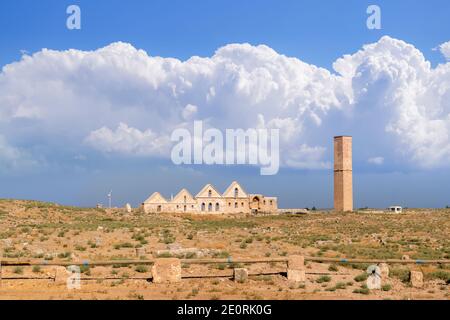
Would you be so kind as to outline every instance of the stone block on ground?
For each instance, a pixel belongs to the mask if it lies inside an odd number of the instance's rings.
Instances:
[[[246,282],[248,279],[248,270],[244,268],[235,268],[234,271],[234,281],[241,283]]]
[[[56,266],[55,269],[55,283],[58,285],[67,285],[67,280],[70,275],[71,274],[67,271],[66,267],[60,266]]]
[[[305,260],[303,256],[297,255],[291,255],[293,256],[289,256],[288,263],[288,269],[293,270],[304,270],[305,268]]]
[[[289,281],[298,283],[299,282],[306,282],[306,271],[304,270],[296,270],[288,269],[287,276]]]
[[[181,272],[182,274],[181,262],[179,259],[173,258],[162,258],[160,259],[156,259],[154,264],[152,267],[152,275],[154,283],[173,283],[181,281]]]
[[[389,277],[389,265],[385,263],[382,263],[377,266],[380,268],[381,276],[382,280],[388,279]]]
[[[413,288],[423,288],[424,283],[423,280],[423,273],[419,271],[411,271],[410,274],[410,281]]]

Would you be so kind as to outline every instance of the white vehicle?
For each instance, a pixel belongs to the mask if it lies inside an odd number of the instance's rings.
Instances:
[[[400,206],[392,206],[388,208],[388,211],[391,213],[396,213],[398,214],[403,212],[403,208]]]

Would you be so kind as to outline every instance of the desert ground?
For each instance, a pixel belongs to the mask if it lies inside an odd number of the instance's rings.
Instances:
[[[412,259],[450,259],[450,209],[434,210],[409,210],[399,215],[366,212],[344,213],[316,212],[304,215],[243,216],[157,215],[145,214],[136,208],[131,214],[122,209],[111,210],[71,207],[42,202],[0,199],[0,249],[2,260],[91,261],[134,259],[147,259],[175,256],[187,259],[202,258],[227,258],[231,261],[240,258],[278,258],[296,254],[317,257],[400,259],[406,255]],[[0,299],[257,299],[450,299],[450,265],[390,265],[390,278],[383,282],[382,290],[368,290],[365,284],[367,264],[354,264],[306,263],[307,281],[301,285],[291,284],[281,272],[285,272],[285,263],[252,264],[245,267],[252,273],[265,272],[273,275],[250,276],[246,283],[237,283],[228,275],[236,265],[232,262],[208,265],[182,264],[183,277],[189,275],[193,277],[174,284],[156,284],[149,281],[150,265],[117,265],[97,267],[82,266],[81,289],[69,290],[65,284],[54,282],[55,266],[32,267],[3,266],[1,274]],[[421,270],[424,274],[425,283],[422,289],[412,288],[408,280],[410,270]],[[194,278],[198,275],[207,275],[211,278]]]

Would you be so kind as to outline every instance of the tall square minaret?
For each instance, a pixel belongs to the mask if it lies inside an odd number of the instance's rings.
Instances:
[[[334,209],[339,212],[344,212],[353,211],[353,192],[352,169],[352,137],[348,136],[339,136],[334,138]]]

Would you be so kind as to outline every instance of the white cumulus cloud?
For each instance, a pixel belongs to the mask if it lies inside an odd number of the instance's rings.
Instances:
[[[168,138],[174,129],[191,125],[194,120],[205,120],[209,126],[221,129],[280,128],[281,165],[297,168],[322,169],[329,168],[332,157],[332,136],[343,133],[353,135],[355,140],[363,140],[370,151],[355,150],[355,158],[360,154],[364,163],[374,152],[388,163],[394,158],[416,166],[428,167],[447,166],[450,153],[450,62],[433,68],[421,52],[412,45],[386,36],[353,54],[346,55],[335,61],[332,71],[283,55],[264,45],[232,44],[220,48],[210,57],[193,57],[185,61],[169,58],[151,56],[129,44],[119,42],[93,51],[70,50],[60,51],[44,49],[32,55],[24,55],[20,61],[5,66],[0,74],[0,133],[10,141],[29,141],[30,153],[40,149],[40,156],[51,157],[58,151],[73,152],[73,157],[87,151],[83,149],[86,145],[100,152],[132,156],[169,157],[172,144]],[[447,46],[442,44],[441,51],[445,54]]]
[[[90,133],[85,142],[94,148],[109,153],[133,154],[141,156],[162,156],[166,154],[169,147],[170,137],[158,136],[150,130],[142,131],[130,127],[124,123],[120,123],[115,131],[105,127],[103,127]]]
[[[444,56],[447,60],[450,60],[450,41],[444,43],[439,46],[439,49]]]

